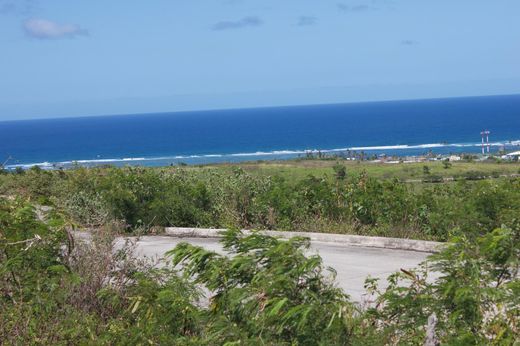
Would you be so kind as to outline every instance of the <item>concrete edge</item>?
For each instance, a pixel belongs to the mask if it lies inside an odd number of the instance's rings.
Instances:
[[[297,236],[308,237],[312,241],[333,243],[341,245],[378,248],[413,251],[421,252],[436,253],[443,247],[444,243],[431,241],[395,238],[334,234],[326,233],[282,231],[275,231],[265,230],[260,233],[267,235],[282,238],[289,238]],[[184,237],[203,238],[219,238],[225,229],[192,228],[172,227],[165,227],[165,235],[182,238]],[[246,234],[251,234],[250,230],[242,230]]]

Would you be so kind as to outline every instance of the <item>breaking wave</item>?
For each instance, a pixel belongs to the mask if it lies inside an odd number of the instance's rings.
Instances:
[[[238,158],[254,160],[257,157],[289,158],[310,153],[334,153],[360,151],[370,152],[399,151],[403,154],[407,150],[446,148],[473,148],[480,147],[482,143],[428,143],[430,144],[407,145],[362,146],[328,149],[277,150],[271,151],[263,151],[239,153],[219,154],[174,155],[170,156],[145,157],[106,158],[84,159],[56,162],[42,162],[26,163],[6,165],[6,168],[11,169],[19,167],[24,168],[29,168],[35,166],[50,169],[58,167],[70,167],[76,165],[83,165],[88,166],[92,165],[113,164],[122,164],[130,162],[147,164],[146,163],[151,161],[160,162],[176,160],[194,160],[206,163],[217,162],[224,162],[228,159]],[[491,147],[512,146],[520,146],[520,140],[506,141],[493,142],[489,144]]]

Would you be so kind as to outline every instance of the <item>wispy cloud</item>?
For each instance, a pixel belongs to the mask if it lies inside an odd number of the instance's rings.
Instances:
[[[37,0],[0,0],[0,14],[4,14],[6,15],[10,14],[19,15],[26,15],[30,14],[34,12],[38,6]]]
[[[212,27],[212,30],[218,31],[234,29],[239,29],[249,27],[256,27],[262,25],[263,21],[259,17],[253,16],[249,16],[235,21],[223,21],[215,23]]]
[[[88,35],[88,31],[75,24],[62,24],[52,21],[44,19],[34,18],[26,20],[23,24],[23,28],[27,36],[38,39],[50,39],[73,38],[80,36],[84,36]]]
[[[311,26],[316,24],[317,22],[317,18],[312,16],[300,16],[298,19],[297,25],[300,26]]]
[[[418,45],[419,43],[419,42],[414,40],[408,39],[404,40],[402,40],[401,43],[403,45],[411,46]]]
[[[364,12],[369,11],[375,9],[375,8],[365,4],[352,5],[348,5],[344,3],[337,3],[336,5],[338,9],[339,10],[343,12]]]

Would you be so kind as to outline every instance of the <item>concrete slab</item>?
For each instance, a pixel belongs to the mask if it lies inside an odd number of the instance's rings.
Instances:
[[[338,245],[327,242],[311,242],[311,252],[319,254],[323,259],[325,265],[334,268],[337,272],[337,285],[342,288],[351,296],[354,301],[362,302],[364,292],[364,281],[369,275],[384,281],[388,275],[401,269],[411,269],[417,266],[420,262],[424,261],[429,254],[422,252],[354,246]],[[180,242],[188,242],[223,254],[222,248],[216,238],[177,238],[169,236],[142,236],[137,243],[136,253],[138,256],[163,257],[166,252],[172,249]]]
[[[409,239],[385,237],[381,237],[354,235],[326,233],[306,232],[283,231],[264,230],[259,233],[280,238],[289,238],[299,236],[308,238],[312,241],[319,242],[325,242],[350,246],[374,247],[378,248],[418,251],[434,253],[439,251],[444,245],[444,243],[429,241]],[[165,234],[177,237],[204,238],[219,238],[225,229],[191,228],[175,227],[165,227]],[[250,234],[251,230],[241,230],[245,235]]]

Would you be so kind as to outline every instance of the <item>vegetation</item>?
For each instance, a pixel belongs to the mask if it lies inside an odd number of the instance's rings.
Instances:
[[[39,344],[312,345],[420,345],[424,344],[479,345],[483,344],[512,345],[520,343],[520,284],[519,279],[520,239],[520,178],[511,175],[515,164],[469,163],[373,166],[326,160],[327,166],[307,167],[315,161],[304,160],[292,170],[263,164],[235,166],[147,168],[79,168],[65,171],[21,170],[0,173],[0,341],[6,345]],[[361,307],[335,285],[333,268],[325,268],[319,256],[308,256],[309,239],[298,237],[283,241],[254,232],[246,237],[238,229],[300,230],[408,237],[448,241],[446,248],[412,271],[403,270],[389,276],[389,285],[383,289],[375,279],[367,278],[366,287],[374,302]],[[144,233],[165,226],[198,226],[230,228],[221,240],[227,256],[184,243],[171,250],[162,264],[133,257],[134,242],[114,247],[115,236],[126,233]],[[71,230],[78,227],[92,230],[81,238]]]
[[[369,278],[365,286],[374,296],[374,304],[365,308],[353,303],[334,283],[334,272],[324,268],[320,256],[306,256],[309,241],[304,238],[281,240],[255,233],[247,236],[236,230],[226,231],[221,244],[232,256],[223,256],[183,242],[168,253],[170,260],[163,266],[133,258],[131,242],[117,249],[112,247],[114,233],[120,225],[108,224],[93,234],[89,241],[71,237],[70,228],[53,210],[40,222],[36,209],[24,201],[0,199],[0,338],[3,344],[111,344],[240,345],[421,345],[428,339],[435,344],[479,345],[484,344],[510,345],[520,342],[520,281],[518,275],[520,252],[520,226],[518,220],[510,227],[498,228],[481,236],[476,232],[458,233],[444,250],[432,257],[415,272],[402,271],[389,276],[390,285],[384,290],[379,289],[376,281]],[[202,286],[209,290],[209,300],[204,303]]]
[[[498,228],[487,234],[479,237],[469,233],[458,235],[451,240],[447,248],[438,254],[432,256],[415,271],[402,270],[388,277],[390,284],[385,290],[380,291],[375,280],[368,279],[366,287],[376,295],[376,306],[366,311],[372,324],[378,326],[379,336],[383,335],[383,344],[421,344],[427,337],[427,328],[421,327],[430,324],[436,330],[434,339],[440,344],[455,345],[516,345],[520,340],[520,280],[519,276],[520,252],[520,234],[517,223],[514,229],[506,228]]]
[[[500,177],[492,180],[473,168],[454,181],[446,181],[436,172],[457,171],[456,164],[450,169],[423,165],[416,168],[422,171],[418,181],[411,183],[396,178],[384,179],[375,177],[369,171],[351,172],[353,165],[332,162],[325,175],[309,175],[290,180],[284,173],[268,175],[239,167],[179,167],[157,168],[125,167],[80,168],[64,171],[44,171],[38,168],[0,175],[0,194],[13,197],[19,196],[37,203],[51,206],[69,222],[84,227],[96,227],[110,223],[120,223],[127,232],[170,226],[291,230],[359,234],[447,241],[455,230],[475,230],[483,234],[502,225],[510,227],[520,211],[520,177]]]
[[[365,172],[372,178],[381,179],[397,179],[404,182],[419,182],[424,176],[423,167],[427,166],[431,174],[440,176],[446,179],[457,177],[462,177],[469,171],[478,171],[482,177],[491,177],[493,172],[498,172],[502,175],[520,174],[520,164],[516,162],[511,162],[495,160],[485,161],[473,161],[471,157],[462,161],[449,162],[449,169],[445,169],[445,161],[441,161],[409,163],[384,163],[341,160],[293,160],[249,162],[237,164],[222,164],[202,167],[222,172],[230,172],[236,165],[253,176],[280,176],[288,180],[299,180],[304,179],[309,175],[332,178],[330,173],[334,166],[339,164],[345,167],[347,172],[352,175],[356,175]],[[195,171],[201,169],[198,167],[190,167]]]

